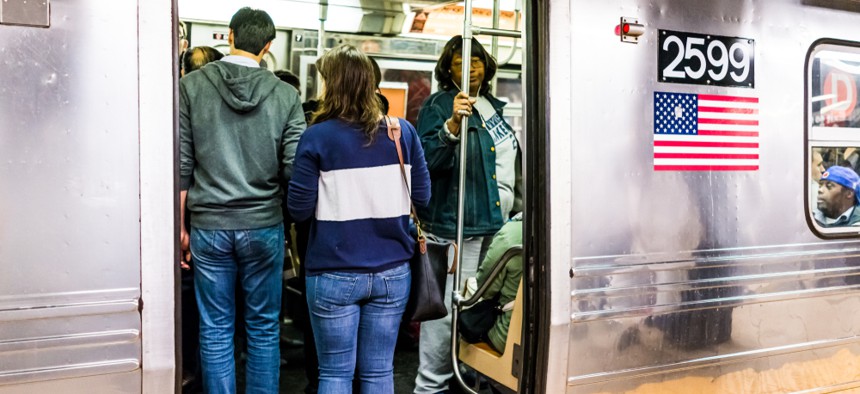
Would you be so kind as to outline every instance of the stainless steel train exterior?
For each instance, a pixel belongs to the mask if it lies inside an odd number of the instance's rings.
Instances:
[[[530,175],[545,178],[548,185],[548,262],[542,266],[549,289],[549,325],[540,375],[547,393],[716,393],[832,392],[860,387],[860,298],[857,291],[860,244],[855,229],[839,240],[817,236],[807,215],[810,146],[857,146],[856,128],[843,130],[829,141],[807,140],[812,96],[812,58],[826,38],[860,42],[860,2],[850,1],[768,0],[609,1],[549,1],[545,28],[550,40],[544,68],[548,73],[547,112],[527,115],[546,118],[547,135],[545,172]],[[656,92],[758,98],[758,157],[755,171],[655,171]],[[701,39],[702,60],[721,60],[717,48],[706,52],[704,44],[714,36],[737,37],[754,44],[754,84],[741,87],[718,87],[703,79],[694,84],[689,75],[700,72],[695,62],[690,65],[686,83],[667,83],[658,77],[673,69],[658,64],[661,50],[676,50],[659,36],[681,31]],[[625,43],[612,31],[624,16],[645,27],[635,43]],[[694,58],[697,40],[687,39],[679,53]],[[849,44],[840,50],[857,53]],[[740,51],[731,61],[742,62]]]
[[[527,355],[523,392],[568,393],[651,392],[830,392],[860,387],[860,303],[857,290],[860,245],[855,238],[817,236],[808,212],[809,154],[811,146],[860,146],[860,138],[844,132],[835,140],[810,140],[810,60],[821,45],[845,46],[845,52],[859,52],[840,40],[859,41],[860,3],[848,0],[624,0],[618,1],[544,0],[528,2],[526,134],[530,205],[527,218]],[[0,291],[0,393],[170,392],[176,390],[175,246],[175,1],[53,0],[28,4],[49,7],[47,19],[16,8],[24,2],[0,3]],[[758,126],[755,168],[742,171],[655,171],[655,101],[657,93],[756,97]],[[750,69],[754,83],[745,87],[661,82],[667,66],[659,65],[662,33],[678,35],[682,64],[701,53],[703,61]],[[715,37],[749,41],[749,58],[732,61],[703,46]],[[643,26],[636,43],[623,43],[614,30],[624,16]],[[694,62],[684,79],[698,72]]]
[[[0,238],[0,393],[170,393],[176,388],[174,317],[174,90],[175,60],[173,6],[170,0],[124,1],[86,0],[10,1],[0,5]]]

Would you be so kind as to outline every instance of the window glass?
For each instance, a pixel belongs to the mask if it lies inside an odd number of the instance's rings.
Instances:
[[[505,119],[513,129],[517,135],[519,140],[522,141],[523,120],[522,111],[522,106],[523,102],[522,95],[522,83],[519,73],[499,73],[496,83],[496,97],[499,99],[508,103],[504,109],[504,113]]]
[[[818,52],[812,62],[811,91],[810,103],[812,108],[812,127],[839,127],[860,128],[860,109],[857,105],[857,94],[860,83],[860,55],[829,50]]]
[[[857,190],[860,185],[860,177],[857,172],[860,167],[860,146],[841,146],[839,147],[815,147],[811,149],[810,159],[809,198],[812,215],[816,225],[822,228],[829,229],[841,227],[856,227],[860,231],[860,195]]]
[[[858,89],[860,82],[860,44],[829,40],[820,40],[810,49],[806,73],[807,92],[806,157],[805,171],[806,209],[815,233],[822,237],[856,235],[860,234],[860,138],[860,109],[857,104]]]

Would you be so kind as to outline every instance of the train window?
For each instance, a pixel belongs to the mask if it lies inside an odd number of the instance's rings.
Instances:
[[[857,94],[860,83],[860,44],[831,40],[820,40],[810,48],[807,64],[806,76],[807,86],[806,106],[807,110],[806,135],[806,208],[811,226],[815,233],[823,237],[860,235],[860,134],[860,111],[857,107]]]
[[[497,74],[496,85],[496,97],[503,101],[508,102],[504,109],[504,115],[505,119],[511,126],[517,134],[518,139],[522,141],[523,118],[522,113],[522,84],[521,75],[519,72],[501,71]]]

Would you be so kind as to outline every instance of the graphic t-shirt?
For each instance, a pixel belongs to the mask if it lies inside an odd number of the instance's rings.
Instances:
[[[481,96],[474,105],[485,127],[494,141],[496,158],[496,179],[499,190],[501,212],[504,219],[508,218],[512,210],[514,201],[516,155],[518,150],[518,143],[512,130],[498,113],[487,99]]]

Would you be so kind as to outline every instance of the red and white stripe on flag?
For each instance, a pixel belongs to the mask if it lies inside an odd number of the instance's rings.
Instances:
[[[655,92],[654,101],[654,169],[660,171],[754,171],[759,169],[759,99],[754,97]]]

